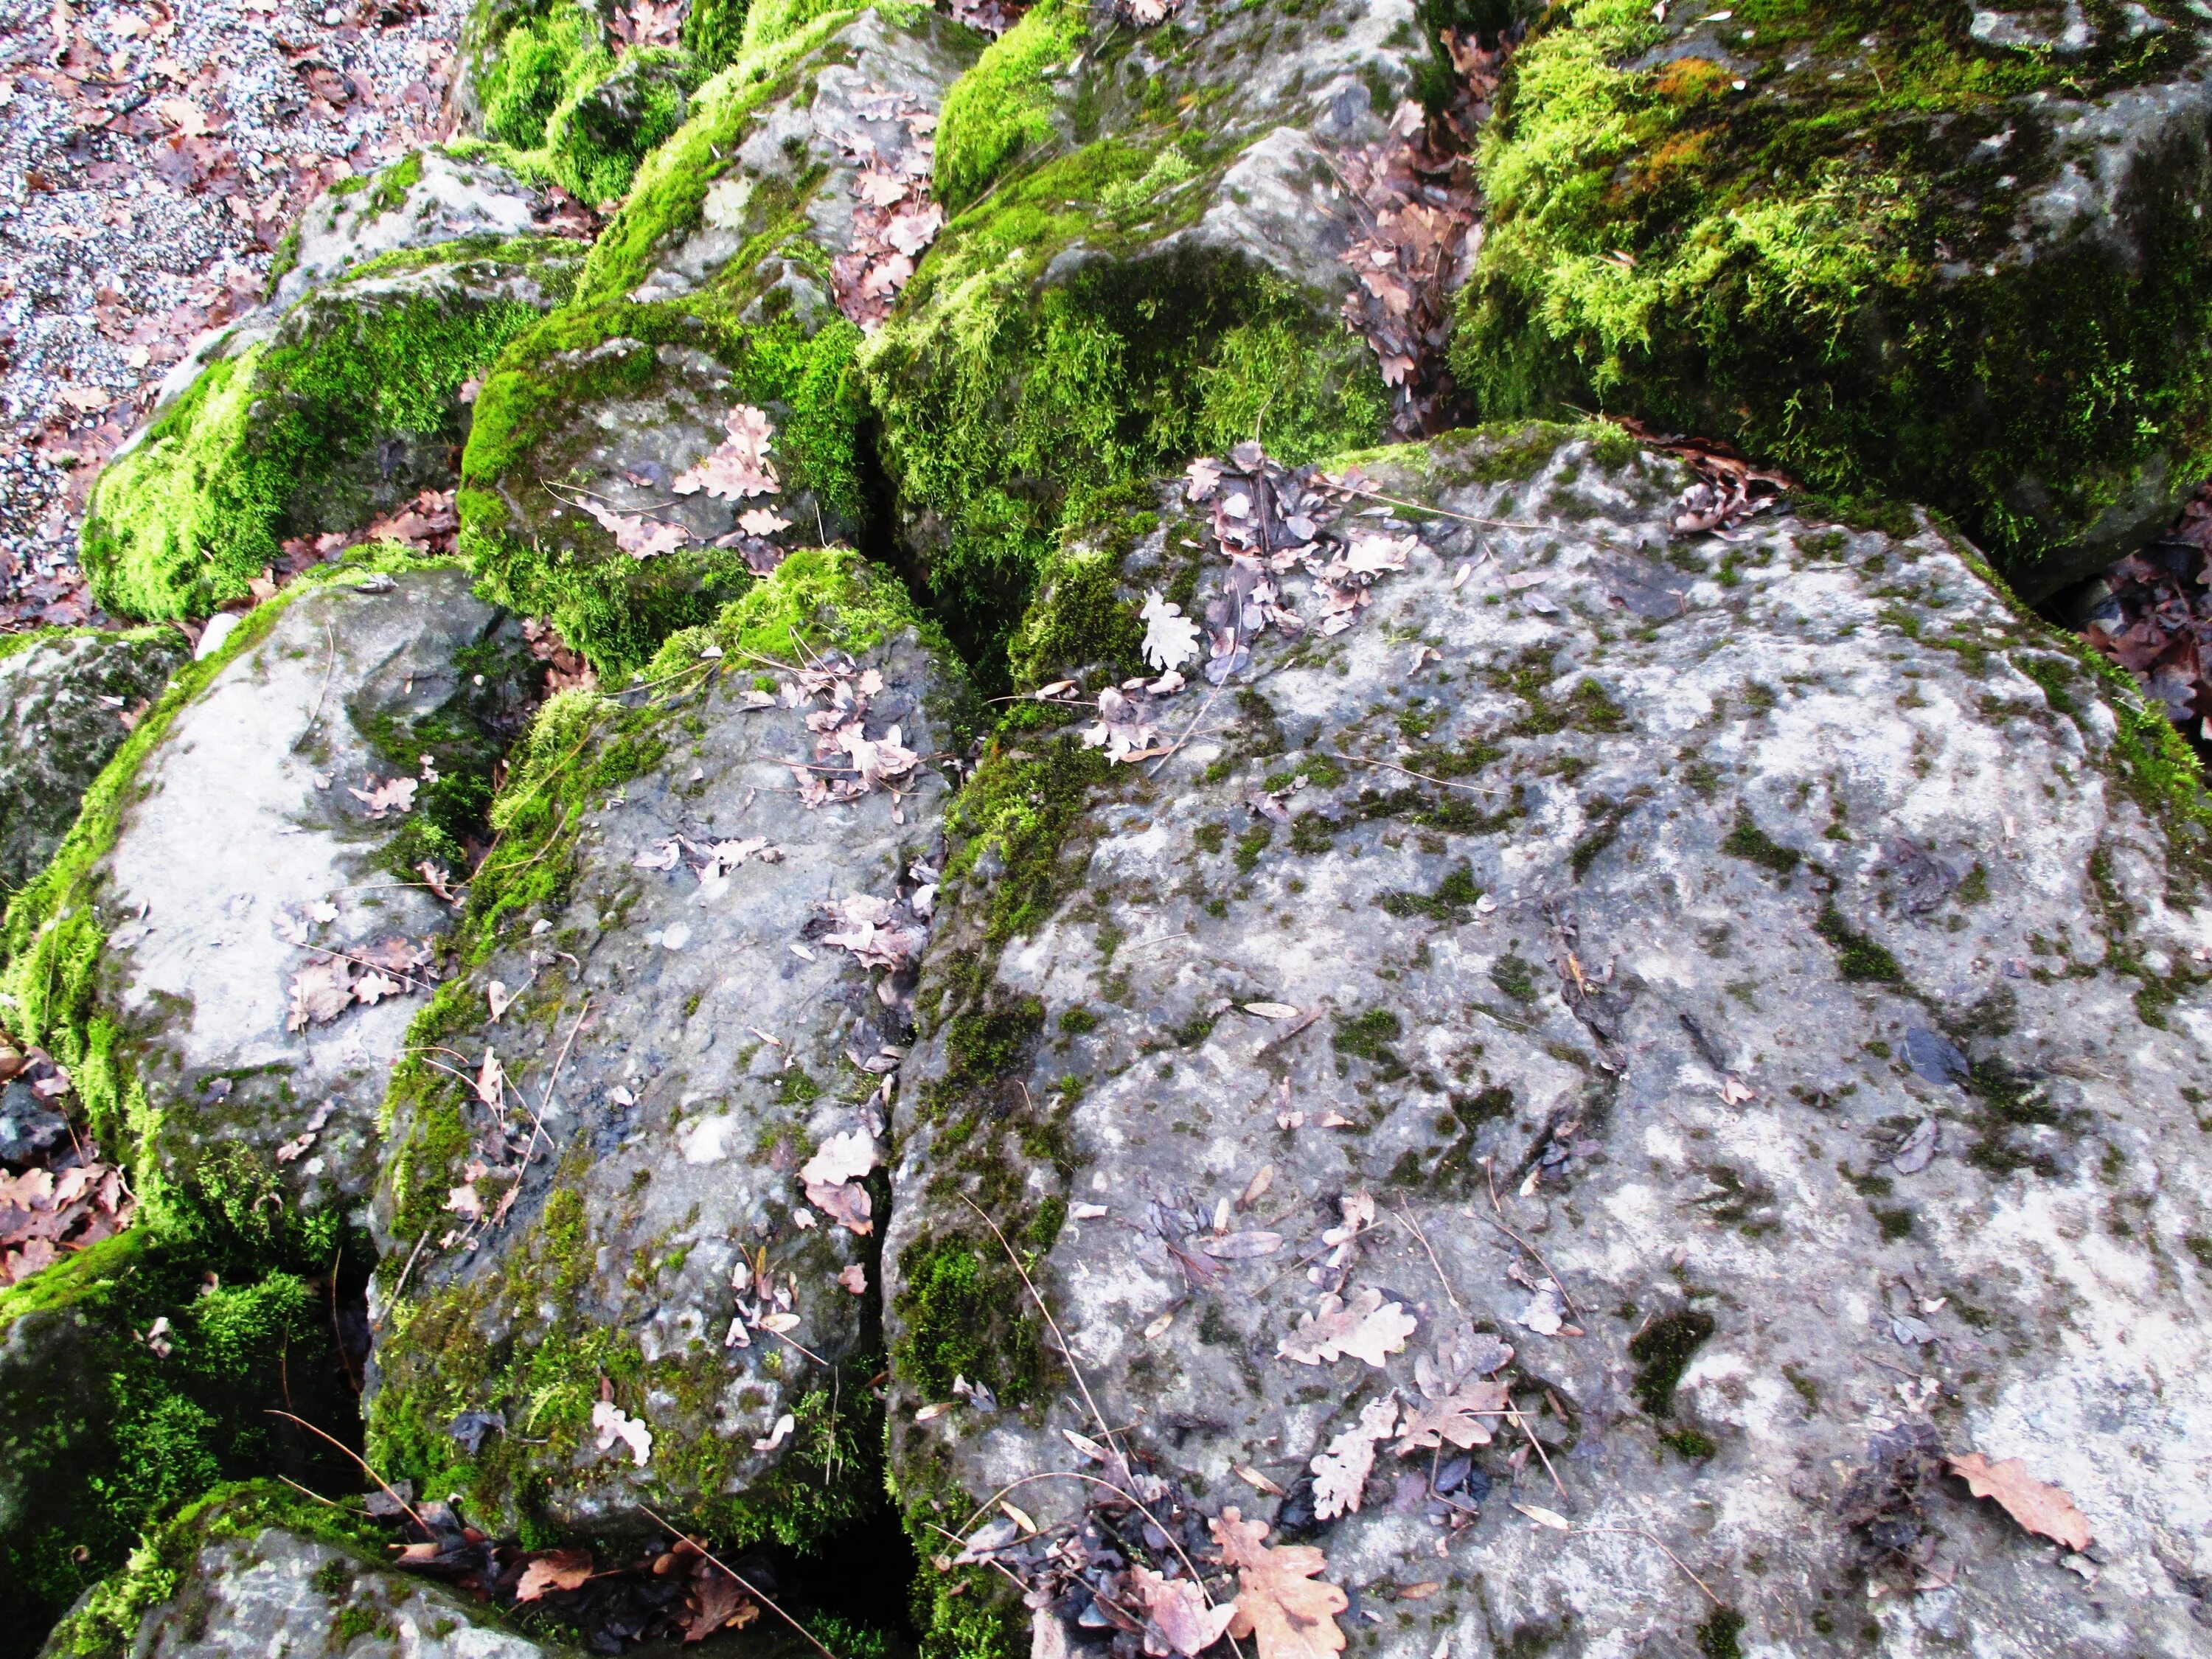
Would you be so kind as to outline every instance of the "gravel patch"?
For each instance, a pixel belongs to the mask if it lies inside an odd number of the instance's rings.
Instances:
[[[282,235],[316,193],[447,133],[445,97],[466,0],[349,0],[344,5],[257,4],[252,0],[70,5],[66,0],[0,0],[0,628],[97,620],[76,562],[76,532],[99,463],[127,438],[195,336],[256,302]]]

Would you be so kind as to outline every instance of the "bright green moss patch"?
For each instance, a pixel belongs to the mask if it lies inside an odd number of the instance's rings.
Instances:
[[[415,489],[448,477],[447,455],[467,428],[458,390],[565,288],[574,269],[567,261],[472,258],[464,251],[437,262],[447,278],[380,295],[367,291],[361,276],[312,297],[292,313],[275,337],[211,365],[136,447],[107,466],[93,492],[80,550],[95,593],[111,610],[147,617],[198,616],[241,595],[290,536],[356,528]],[[397,458],[404,477],[387,477]]]
[[[986,640],[985,657],[1002,654],[1030,591],[1066,526],[1083,523],[1137,483],[1258,434],[1272,454],[1295,462],[1369,441],[1387,419],[1388,400],[1370,352],[1312,297],[1236,255],[1190,248],[1160,252],[1156,241],[1204,204],[1198,181],[1182,188],[1142,233],[1125,229],[1099,204],[1110,186],[1147,176],[1158,147],[1104,140],[1006,181],[947,228],[903,298],[900,314],[866,346],[861,360],[904,518],[929,526],[919,550],[934,599],[953,630]],[[1093,255],[1046,279],[1054,258],[1080,240]]]
[[[0,1296],[0,1382],[9,1407],[0,1425],[0,1568],[21,1623],[0,1642],[9,1659],[34,1651],[44,1626],[94,1582],[122,1564],[141,1534],[218,1481],[276,1468],[333,1490],[351,1487],[350,1464],[265,1414],[282,1407],[336,1425],[353,1409],[332,1344],[325,1287],[237,1256],[162,1240],[144,1226],[86,1249]],[[104,1621],[79,1622],[64,1653],[99,1651],[88,1632],[112,1635]],[[141,1340],[159,1318],[167,1318],[166,1357]]]
[[[2181,27],[2131,35],[2118,7],[2091,6],[2099,45],[2073,58],[1979,45],[1967,34],[1973,11],[1872,0],[1756,0],[1711,27],[1683,13],[1662,26],[1638,0],[1575,0],[1555,9],[1516,55],[1511,81],[1479,151],[1489,233],[1454,343],[1455,373],[1491,416],[1596,404],[1734,439],[1787,464],[1813,487],[1845,499],[1908,493],[1952,511],[2032,595],[2063,578],[2067,548],[2104,514],[2156,520],[2171,482],[2212,465],[2212,387],[2201,345],[2212,302],[2212,228],[2178,178],[2203,155],[2152,155],[2116,204],[2126,255],[2087,234],[2017,258],[2011,228],[2024,200],[2056,173],[2050,119],[2027,94],[2079,96],[2177,73],[2194,51],[2195,26],[2179,5],[2158,7]]]
[[[933,182],[937,197],[952,210],[966,205],[982,191],[1000,170],[1024,153],[1041,150],[1055,137],[1055,100],[1042,73],[1071,61],[1087,40],[1086,11],[1080,0],[1039,0],[1016,26],[992,44],[947,96],[939,131]]]

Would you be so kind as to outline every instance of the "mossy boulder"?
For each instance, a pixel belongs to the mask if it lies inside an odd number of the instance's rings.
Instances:
[[[469,970],[441,988],[392,1082],[391,1144],[380,1190],[371,1460],[437,1492],[460,1492],[482,1523],[537,1536],[649,1533],[648,1508],[684,1516],[726,1544],[816,1542],[880,1504],[874,1220],[838,1206],[882,1185],[865,1157],[810,1206],[824,1144],[881,1147],[884,1081],[908,1035],[913,970],[874,970],[836,941],[839,902],[858,895],[898,903],[910,945],[926,931],[927,875],[971,696],[957,665],[896,581],[846,550],[798,551],[714,623],[670,639],[641,690],[621,699],[569,691],[548,704],[493,812],[502,838],[474,883],[465,942]],[[796,784],[853,781],[821,735],[843,720],[912,752],[868,793],[806,805]],[[626,1443],[595,1419],[605,1401],[648,1438]],[[494,1054],[506,1084],[480,1085]]]
[[[359,529],[425,489],[452,484],[454,453],[470,425],[464,388],[489,366],[502,344],[564,295],[580,260],[571,242],[530,237],[449,241],[386,253],[307,292],[288,310],[259,312],[222,336],[195,363],[193,378],[101,472],[88,508],[79,551],[94,592],[112,611],[143,617],[198,616],[247,593],[249,581],[278,560],[287,538]]]
[[[1327,477],[1232,476],[1205,502],[1164,488],[1154,521],[1081,539],[1048,577],[1027,631],[1033,682],[1079,674],[1085,702],[1133,672],[1149,596],[1247,641],[1245,668],[1118,714],[1143,757],[1116,766],[1079,735],[1102,711],[1019,703],[963,792],[898,1103],[885,1272],[892,1473],[927,1562],[976,1528],[981,1565],[924,1570],[941,1651],[1029,1643],[1030,1618],[991,1562],[1036,1583],[1086,1509],[1108,1480],[1146,1501],[1115,1547],[1197,1554],[1227,1505],[1322,1552],[1360,1652],[1534,1652],[1561,1631],[1643,1629],[1681,1651],[1817,1647],[1838,1625],[1903,1652],[1927,1638],[2185,1649],[2196,1636],[2177,1537],[2196,1501],[2170,1483],[2208,1364],[2206,1033],[2212,1030],[2207,799],[2160,714],[1995,586],[1974,550],[1926,522],[1893,533],[1777,514],[1723,542],[1668,534],[1686,470],[1609,428],[1492,428],[1336,463]],[[2052,1552],[1920,1454],[2017,1458],[2081,1505],[2107,1594],[2086,1601]],[[1231,568],[1213,531],[1312,517],[1326,559],[1379,570],[1352,623],[1290,556],[1270,599]],[[1043,1649],[1105,1652],[1081,1596],[1047,1586]],[[1028,1527],[981,1527],[1014,1482]]]
[[[929,111],[975,50],[969,33],[928,14],[883,7],[825,15],[792,35],[749,49],[696,96],[690,120],[646,162],[628,201],[596,245],[574,301],[509,346],[478,400],[459,495],[463,550],[502,601],[553,617],[568,641],[611,677],[635,671],[675,629],[702,624],[750,584],[770,549],[856,537],[865,515],[859,396],[851,367],[861,335],[836,304],[832,263],[849,248],[858,168],[826,136],[871,86],[905,94]],[[738,406],[759,410],[771,427],[775,491],[745,498],[672,486],[723,441]],[[623,550],[599,513],[682,527],[682,545],[644,558]],[[784,523],[750,549],[740,546],[740,514],[762,508]]]
[[[2210,29],[2185,4],[1904,8],[1849,0],[1803,0],[1717,13],[1620,0],[1575,0],[1553,9],[1518,52],[1479,155],[1488,234],[1453,346],[1454,371],[1488,417],[1599,406],[1741,442],[1837,495],[1905,495],[1942,508],[1976,536],[2016,589],[2033,601],[2150,539],[2212,462],[2212,386],[2203,368],[2212,301]]]
[[[0,1572],[5,1573],[11,1618],[0,1632],[0,1655],[20,1659],[35,1652],[55,1620],[101,1577],[122,1567],[138,1540],[218,1480],[281,1474],[325,1490],[349,1491],[358,1477],[341,1455],[270,1411],[276,1408],[335,1426],[356,1408],[335,1336],[327,1282],[168,1245],[143,1228],[91,1247],[22,1285],[0,1291],[0,1395],[8,1404],[0,1434]],[[60,1652],[122,1650],[63,1640]]]
[[[862,362],[902,535],[921,562],[938,601],[985,657],[1004,648],[1007,628],[1064,526],[1107,512],[1156,471],[1253,437],[1299,459],[1382,436],[1390,402],[1370,352],[1337,315],[1354,276],[1340,257],[1364,230],[1349,196],[1333,182],[1332,149],[1379,142],[1398,103],[1418,94],[1437,47],[1414,3],[1192,3],[1151,30],[1073,0],[1043,0],[988,49],[948,98],[937,143],[935,190],[952,218]]]
[[[57,629],[13,636],[0,659],[0,889],[12,896],[46,866],[76,820],[82,797],[177,667],[192,656],[189,640],[174,629],[147,629],[118,633]]]
[[[483,1601],[424,1577],[393,1571],[383,1559],[388,1534],[352,1510],[320,1505],[273,1481],[258,1480],[220,1487],[149,1536],[123,1571],[96,1587],[52,1634],[42,1659],[264,1659],[272,1653],[402,1654],[418,1659],[558,1659],[572,1649],[508,1627]]]
[[[550,205],[544,191],[492,161],[434,146],[411,153],[379,172],[343,180],[309,205],[278,252],[269,297],[279,307],[289,307],[314,288],[369,263],[456,241],[477,244],[526,235],[540,228]]]
[[[246,617],[219,652],[179,672],[88,793],[83,813],[51,864],[8,913],[9,1027],[69,1066],[95,1139],[128,1168],[141,1199],[167,1229],[329,1256],[359,1218],[376,1164],[377,1109],[410,1019],[439,974],[438,945],[453,914],[429,883],[464,878],[471,842],[482,846],[494,767],[527,715],[538,671],[510,618],[471,595],[462,571],[406,567],[395,576],[366,564],[299,585]]]

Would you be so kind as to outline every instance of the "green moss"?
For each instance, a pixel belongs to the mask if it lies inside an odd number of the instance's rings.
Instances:
[[[1789,875],[1802,860],[1799,853],[1772,840],[1760,830],[1747,809],[1740,805],[1735,821],[1728,836],[1721,843],[1723,853],[1753,862],[1778,875]]]
[[[1025,1291],[995,1239],[918,1237],[902,1250],[895,1308],[902,1328],[892,1355],[901,1377],[930,1401],[950,1399],[956,1376],[986,1382],[1007,1405],[1020,1405],[1036,1395],[1046,1378],[1045,1353],[1037,1322],[1024,1316],[1028,1306]]]
[[[742,43],[749,0],[691,0],[682,25],[681,43],[705,70],[710,73],[722,67],[738,55]]]
[[[1055,99],[1042,78],[1044,72],[1068,63],[1087,40],[1085,8],[1077,0],[1038,0],[1015,27],[994,42],[946,95],[939,129],[933,179],[936,197],[954,211],[973,201],[1007,165],[1026,152],[1035,153],[1052,143],[1055,135]]]
[[[781,44],[797,36],[819,19],[843,8],[849,9],[848,0],[753,0],[744,22],[742,40],[744,49],[757,50]]]
[[[1696,1349],[1713,1334],[1716,1326],[1711,1316],[1698,1310],[1686,1310],[1655,1321],[1631,1340],[1628,1353],[1638,1367],[1632,1389],[1643,1408],[1654,1417],[1671,1417],[1674,1392]]]
[[[1464,863],[1444,877],[1433,894],[1425,895],[1403,891],[1389,892],[1375,901],[1389,914],[1404,919],[1418,915],[1440,922],[1462,922],[1483,893],[1473,878],[1471,866]]]
[[[1158,148],[1110,139],[1011,177],[946,228],[890,322],[860,356],[903,514],[943,527],[923,558],[935,601],[1000,653],[1030,589],[1070,527],[1188,458],[1260,435],[1272,455],[1302,461],[1367,440],[1383,424],[1389,404],[1370,353],[1297,289],[1234,254],[1187,246],[1163,251],[1158,240],[1203,201],[1194,181],[1145,233],[1124,233],[1098,205],[1108,187],[1147,175]],[[1046,278],[1056,255],[1080,240],[1094,255]],[[1066,642],[1030,637],[1022,650],[1032,669]],[[1097,636],[1117,653],[1129,643],[1118,627]]]
[[[102,1575],[122,1565],[139,1534],[221,1481],[268,1469],[277,1459],[279,1425],[266,1411],[279,1407],[334,1425],[351,1406],[343,1389],[325,1307],[328,1291],[292,1273],[257,1269],[249,1257],[163,1238],[143,1225],[81,1252],[0,1296],[0,1370],[9,1407],[0,1432],[0,1569],[10,1588],[10,1604],[31,1627],[0,1642],[9,1654],[32,1652],[40,1630]],[[343,1458],[287,1451],[282,1466],[297,1476],[348,1485]],[[170,1320],[166,1357],[139,1340],[162,1316]]]
[[[1732,63],[1650,52],[1679,33],[1634,0],[1577,0],[1553,9],[1523,46],[1478,154],[1491,230],[1462,305],[1452,362],[1486,415],[1498,416],[1594,404],[1736,439],[1842,501],[1907,492],[1956,514],[2026,592],[2047,591],[2063,548],[2099,515],[2171,460],[2181,479],[2204,470],[2212,388],[2197,342],[2212,305],[2212,233],[2171,157],[2151,156],[2118,206],[2126,255],[2104,238],[2075,237],[2020,259],[2010,238],[2019,198],[2056,172],[2050,126],[2026,99],[2045,90],[2079,96],[2178,72],[2195,49],[2190,25],[2132,35],[2115,15],[2100,18],[2095,48],[2075,57],[1980,46],[1968,36],[1971,12],[1874,0],[1771,0],[1717,33]]]
[[[1745,1617],[1733,1607],[1723,1607],[1715,1609],[1696,1631],[1698,1650],[1704,1659],[1743,1659],[1743,1650],[1739,1638],[1747,1624]]]
[[[629,189],[641,161],[679,128],[684,119],[689,94],[704,76],[689,53],[678,47],[632,47],[602,74],[591,74],[592,59],[580,59],[566,96],[548,118],[544,130],[544,164],[553,179],[583,201],[596,204],[617,199]]]
[[[1490,970],[1490,977],[1498,988],[1516,1001],[1530,1004],[1536,1000],[1540,993],[1534,964],[1519,956],[1516,951],[1510,950],[1494,963]]]
[[[1714,1457],[1719,1450],[1718,1443],[1711,1437],[1695,1430],[1684,1428],[1673,1431],[1660,1436],[1661,1443],[1686,1459],[1700,1462]]]
[[[525,152],[543,149],[553,115],[580,88],[607,71],[612,62],[598,16],[585,4],[556,3],[538,16],[526,19],[506,32],[478,88],[484,131],[501,143]]]
[[[370,300],[340,283],[296,308],[276,337],[211,364],[135,447],[101,472],[82,531],[81,556],[96,595],[112,611],[148,617],[197,616],[246,593],[248,580],[276,559],[288,536],[358,528],[380,497],[380,445],[434,450],[438,466],[467,427],[458,390],[538,313],[521,299],[477,299],[471,291],[509,274],[504,263],[453,259],[455,281],[435,293]],[[572,271],[543,264],[534,272],[557,298]]]
[[[1835,949],[1839,972],[1846,981],[1902,985],[1905,981],[1902,969],[1888,949],[1851,928],[1831,899],[1825,903],[1814,928]]]

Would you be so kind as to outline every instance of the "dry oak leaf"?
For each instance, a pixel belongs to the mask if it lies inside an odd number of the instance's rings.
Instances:
[[[1327,1449],[1313,1459],[1315,1513],[1319,1519],[1327,1520],[1359,1510],[1364,1485],[1373,1469],[1377,1442],[1396,1432],[1399,1408],[1395,1395],[1386,1395],[1364,1407],[1353,1426],[1333,1437]]]
[[[1397,1302],[1384,1302],[1379,1291],[1369,1286],[1357,1291],[1348,1304],[1334,1294],[1324,1295],[1318,1310],[1310,1315],[1279,1343],[1278,1354],[1297,1363],[1317,1365],[1349,1355],[1380,1370],[1389,1354],[1401,1352],[1419,1322]]]
[[[1167,1579],[1140,1564],[1132,1567],[1130,1578],[1141,1601],[1151,1630],[1145,1634],[1145,1651],[1163,1657],[1170,1653],[1193,1659],[1217,1642],[1237,1615],[1237,1602],[1208,1607],[1204,1589],[1190,1579]]]
[[[684,1643],[694,1644],[726,1627],[742,1627],[759,1617],[759,1607],[744,1592],[735,1578],[718,1567],[698,1572],[694,1577],[691,1601],[684,1615]]]
[[[1330,1659],[1343,1650],[1346,1639],[1334,1618],[1349,1606],[1346,1591],[1316,1578],[1329,1565],[1322,1549],[1303,1545],[1269,1547],[1265,1542],[1268,1529],[1264,1522],[1243,1520],[1239,1508],[1231,1505],[1208,1524],[1225,1563],[1237,1568],[1240,1590],[1228,1632],[1232,1637],[1255,1637],[1259,1659]]]
[[[864,1128],[841,1132],[827,1137],[799,1171],[800,1181],[807,1184],[836,1185],[863,1177],[881,1160],[872,1133]]]
[[[1966,1480],[1976,1498],[1994,1498],[2026,1531],[2057,1540],[2076,1553],[2087,1550],[2092,1540],[2088,1522],[2065,1491],[2030,1476],[2022,1459],[2008,1459],[1992,1464],[1978,1451],[1947,1458],[1950,1469]]]
[[[405,812],[412,808],[419,780],[405,777],[394,777],[380,784],[372,774],[367,780],[371,787],[367,791],[349,787],[348,792],[365,805],[369,818],[381,820],[388,811]]]
[[[554,1549],[531,1557],[514,1592],[517,1602],[537,1601],[550,1593],[579,1589],[591,1577],[593,1568],[592,1556],[586,1548]]]
[[[352,998],[351,965],[342,959],[331,958],[304,967],[294,978],[289,988],[290,1011],[287,1022],[287,1030],[303,1031],[310,1023],[325,1024],[337,1018]]]
[[[725,500],[774,493],[781,486],[769,456],[774,429],[767,413],[751,405],[739,404],[732,408],[725,420],[727,436],[724,442],[675,479],[671,486],[678,494],[689,495],[703,489],[710,495]]]
[[[631,1418],[609,1401],[602,1400],[594,1404],[590,1425],[597,1432],[597,1448],[603,1452],[611,1449],[617,1438],[629,1449],[635,1468],[644,1468],[649,1460],[653,1436],[641,1420]]]
[[[1181,607],[1169,601],[1158,589],[1149,590],[1139,616],[1147,625],[1141,648],[1145,659],[1157,668],[1166,671],[1177,668],[1198,656],[1199,629],[1195,623],[1181,614]]]

